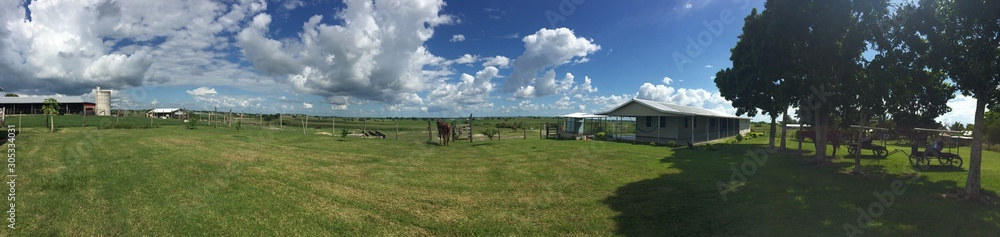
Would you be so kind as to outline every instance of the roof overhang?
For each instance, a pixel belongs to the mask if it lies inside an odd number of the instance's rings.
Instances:
[[[626,117],[649,116],[698,116],[722,118],[734,119],[751,120],[749,118],[730,115],[717,111],[694,107],[677,105],[660,102],[637,99],[633,99],[628,102],[622,104],[609,111],[601,113],[598,113],[598,115]],[[651,109],[657,112],[657,114],[628,114],[618,113],[619,110],[631,104],[637,104]]]

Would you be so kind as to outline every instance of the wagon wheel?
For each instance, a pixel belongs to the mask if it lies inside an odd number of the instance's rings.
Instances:
[[[950,164],[952,159],[950,158],[952,157],[945,157],[943,154],[942,156],[938,156],[937,159],[938,160],[940,164],[944,165],[945,164]]]
[[[918,158],[917,162],[918,168],[919,166],[922,170],[926,170],[929,168],[930,162],[930,158],[924,157],[920,158]]]
[[[955,167],[960,168],[963,164],[963,160],[961,157],[957,157],[957,156],[950,159],[950,164]]]
[[[920,157],[916,154],[910,154],[908,158],[909,162],[911,165],[915,165],[920,161]]]
[[[885,157],[887,155],[888,151],[884,149],[874,149],[873,152],[876,155],[880,157]]]
[[[849,155],[853,155],[851,156],[857,155],[858,151],[856,147],[856,146],[851,145],[853,146],[849,146],[848,149]]]

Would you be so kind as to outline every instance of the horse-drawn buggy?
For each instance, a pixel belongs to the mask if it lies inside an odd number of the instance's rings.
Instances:
[[[921,128],[915,128],[918,134],[938,134],[937,138],[922,151],[918,150],[920,145],[925,145],[915,141],[912,142],[909,154],[902,150],[897,150],[907,155],[911,164],[920,166],[925,168],[930,165],[932,159],[936,159],[940,165],[948,165],[960,168],[963,164],[963,160],[959,154],[960,144],[956,143],[967,138],[951,135],[941,135],[944,134],[949,134],[962,133],[953,131]],[[948,143],[955,144],[955,146],[947,146]],[[946,145],[948,150],[944,149]]]
[[[849,155],[853,156],[857,155],[862,150],[871,150],[874,155],[881,157],[887,157],[889,153],[885,145],[886,139],[886,135],[885,131],[889,130],[884,128],[851,125],[852,128],[857,128],[862,130],[866,136],[863,137],[860,142],[856,141],[851,143],[848,147],[848,151]],[[876,133],[881,136],[881,145],[877,145],[873,144],[874,136],[871,135]],[[860,144],[860,151],[859,148],[859,142]]]

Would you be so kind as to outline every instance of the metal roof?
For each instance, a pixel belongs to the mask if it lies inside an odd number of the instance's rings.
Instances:
[[[181,110],[180,108],[162,108],[160,109],[154,109],[149,112],[153,113],[172,113]]]
[[[578,112],[577,113],[573,113],[559,116],[559,117],[572,118],[600,118],[609,117],[606,115],[599,115],[589,114]]]
[[[62,97],[0,97],[0,104],[43,104],[45,99],[52,98],[56,99],[58,103],[94,103],[84,101],[82,97],[78,96],[66,96]]]
[[[653,101],[640,99],[632,99],[632,100],[616,107],[609,111],[602,113],[598,113],[598,115],[609,115],[618,110],[630,104],[635,103],[648,107],[654,110],[668,115],[685,116],[697,116],[716,117],[727,118],[744,119],[748,120],[751,118],[742,117],[731,115],[718,111],[686,106],[671,104],[664,102]]]

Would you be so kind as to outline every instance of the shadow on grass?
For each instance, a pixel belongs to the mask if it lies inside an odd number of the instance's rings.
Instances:
[[[858,226],[859,209],[880,202],[872,192],[886,192],[897,181],[901,181],[908,190],[895,196],[894,203],[876,217],[877,227],[862,227],[864,232],[874,235],[973,235],[1000,232],[1000,214],[995,207],[984,207],[980,204],[949,201],[938,198],[941,192],[959,187],[955,180],[937,180],[916,172],[900,174],[888,172],[884,165],[866,165],[867,176],[847,175],[838,171],[853,166],[853,162],[836,161],[830,166],[818,167],[806,165],[805,159],[777,152],[771,153],[754,168],[747,168],[754,159],[748,152],[767,152],[766,145],[746,144],[725,144],[712,150],[705,147],[665,149],[671,151],[661,161],[678,170],[655,178],[633,182],[620,187],[602,202],[618,213],[613,219],[616,223],[616,234],[627,236],[784,236],[845,235],[844,225]],[[723,192],[719,184],[734,185],[735,191]],[[737,179],[746,181],[735,185],[731,181]],[[946,167],[928,169],[933,172]]]

